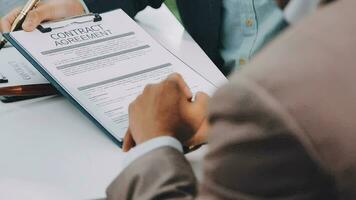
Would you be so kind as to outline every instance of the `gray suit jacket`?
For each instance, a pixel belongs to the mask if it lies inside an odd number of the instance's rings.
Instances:
[[[211,127],[209,142],[209,152],[205,158],[203,182],[198,184],[190,167],[184,156],[172,148],[164,147],[151,152],[133,163],[119,175],[107,190],[108,198],[116,200],[135,199],[227,199],[254,200],[277,199],[299,200],[322,199],[356,199],[356,89],[355,85],[356,75],[356,21],[356,0],[341,0],[325,8],[304,22],[292,28],[257,56],[253,63],[231,77],[231,82],[219,90],[211,101],[210,116]]]

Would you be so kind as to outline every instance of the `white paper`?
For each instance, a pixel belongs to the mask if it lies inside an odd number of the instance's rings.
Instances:
[[[6,77],[9,81],[8,83],[1,83],[0,88],[3,87],[14,86],[19,85],[42,84],[50,83],[38,72],[38,70],[33,67],[15,48],[11,47],[12,48],[5,48],[0,51],[0,74]]]
[[[84,17],[56,23],[47,24],[43,27],[61,28],[55,29],[49,33],[42,33],[37,30],[31,33],[19,32],[10,33],[12,37],[19,43],[41,64],[43,69],[53,78],[84,108],[117,139],[122,140],[128,126],[128,106],[142,91],[147,84],[160,82],[173,72],[178,72],[183,76],[193,92],[202,91],[212,94],[216,87],[211,83],[164,48],[152,38],[121,10],[116,10],[102,15],[103,20],[99,22],[92,22],[93,16]]]

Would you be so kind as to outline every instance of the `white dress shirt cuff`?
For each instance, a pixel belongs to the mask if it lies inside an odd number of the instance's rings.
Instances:
[[[90,12],[87,6],[84,1],[85,0],[79,0],[80,4],[81,3],[86,14],[90,13]]]
[[[183,153],[183,149],[182,145],[178,140],[173,137],[167,136],[162,136],[150,140],[143,143],[133,148],[125,155],[125,159],[124,159],[122,168],[123,170],[136,160],[141,157],[150,152],[156,149],[166,146],[174,148]]]

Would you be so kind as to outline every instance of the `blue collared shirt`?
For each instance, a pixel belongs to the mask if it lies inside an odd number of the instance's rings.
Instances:
[[[285,22],[283,12],[277,5],[274,0],[224,0],[223,3],[224,12],[222,47],[221,54],[227,66],[233,69],[239,69],[241,65],[246,64],[253,56],[259,50],[268,42],[284,29],[287,25],[286,20]]]

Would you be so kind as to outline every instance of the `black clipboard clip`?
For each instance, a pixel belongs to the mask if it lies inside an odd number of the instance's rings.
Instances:
[[[44,33],[48,33],[54,31],[52,30],[60,29],[73,25],[78,24],[82,24],[90,22],[97,22],[102,21],[102,17],[97,13],[89,13],[91,14],[82,15],[70,18],[64,19],[67,20],[79,18],[90,16],[92,16],[95,18],[92,20],[80,21],[76,21],[66,25],[57,27],[44,27],[41,25],[40,24],[37,28],[40,32]],[[53,22],[57,22],[59,21],[55,21]]]

